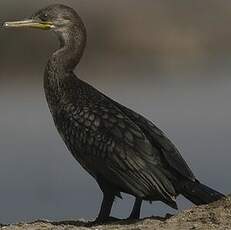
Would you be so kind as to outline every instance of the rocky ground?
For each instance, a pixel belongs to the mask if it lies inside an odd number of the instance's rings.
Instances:
[[[213,203],[208,205],[199,206],[185,211],[175,216],[163,218],[157,217],[152,217],[137,221],[121,221],[114,223],[104,225],[90,226],[92,224],[79,221],[50,222],[46,221],[36,221],[32,223],[22,223],[14,225],[2,226],[0,229],[9,230],[64,230],[114,230],[118,229],[123,230],[185,230],[194,230],[198,229],[203,230],[211,229],[222,230],[231,230],[231,196],[228,196],[227,198]]]

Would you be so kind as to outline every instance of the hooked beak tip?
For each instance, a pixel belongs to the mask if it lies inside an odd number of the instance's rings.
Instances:
[[[9,23],[8,22],[4,22],[2,25],[3,29],[4,27],[8,27],[9,25]]]

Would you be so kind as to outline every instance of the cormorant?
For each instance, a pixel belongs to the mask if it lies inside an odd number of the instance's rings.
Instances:
[[[103,222],[110,218],[110,213],[115,196],[121,197],[121,192],[127,193],[136,197],[133,209],[129,217],[133,219],[139,218],[142,200],[155,201],[162,201],[173,208],[177,208],[175,197],[181,194],[197,205],[209,203],[225,196],[198,181],[174,145],[161,130],[143,116],[120,104],[111,99],[77,77],[73,72],[82,57],[86,42],[86,32],[84,24],[78,14],[71,7],[58,4],[41,9],[28,20],[4,23],[4,27],[28,27],[54,31],[58,36],[60,43],[60,47],[50,58],[45,68],[44,81],[44,86],[46,98],[57,129],[69,150],[77,161],[94,177],[103,193],[103,199],[100,211],[96,221]]]

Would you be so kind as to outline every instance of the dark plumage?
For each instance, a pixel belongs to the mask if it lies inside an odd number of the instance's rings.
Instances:
[[[176,148],[159,128],[142,116],[109,98],[74,75],[73,70],[80,60],[86,43],[86,31],[82,21],[74,10],[64,5],[53,5],[39,11],[29,20],[18,22],[6,22],[5,27],[30,27],[53,30],[57,35],[60,41],[60,48],[51,56],[45,69],[44,86],[47,101],[56,126],[66,145],[75,158],[97,181],[104,195],[102,206],[97,221],[106,221],[109,217],[111,209],[115,196],[121,197],[121,191],[137,197],[130,218],[139,218],[142,199],[151,201],[160,200],[172,207],[177,208],[175,199],[177,195],[182,194],[194,203],[199,205],[214,201],[225,196],[202,184],[196,179]]]

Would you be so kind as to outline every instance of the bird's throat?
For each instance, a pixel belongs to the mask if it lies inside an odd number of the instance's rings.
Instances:
[[[72,72],[80,61],[83,54],[86,42],[86,32],[84,27],[71,27],[55,31],[58,36],[60,43],[60,48],[52,54],[48,62],[45,70],[44,81],[44,86],[46,95],[49,102],[49,94],[53,93],[59,95],[63,94],[61,89],[64,81],[70,76],[72,76]]]
[[[60,43],[60,47],[51,57],[48,63],[52,65],[54,70],[58,70],[64,72],[68,72],[73,71],[79,62],[83,54],[86,43],[86,32],[84,27],[77,27],[77,28],[73,26],[74,27],[69,27],[65,28],[55,31],[58,36]]]

